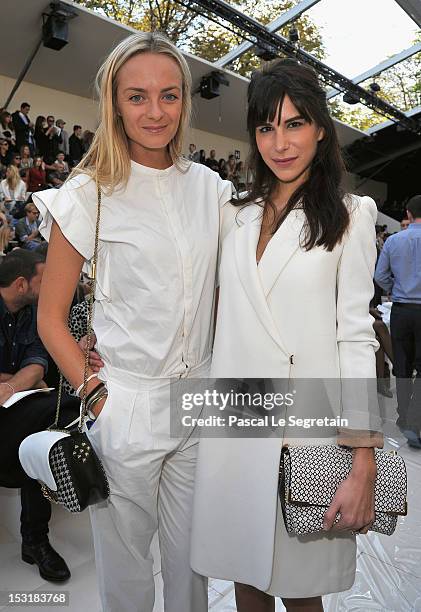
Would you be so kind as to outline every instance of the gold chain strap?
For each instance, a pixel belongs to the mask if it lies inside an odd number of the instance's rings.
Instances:
[[[99,239],[100,214],[101,210],[101,190],[97,181],[97,213],[95,233],[95,237],[94,252],[91,267],[91,274],[89,277],[91,281],[91,291],[88,300],[89,305],[88,312],[87,334],[84,367],[84,372],[81,403],[78,430],[82,432],[84,421],[87,415],[86,405],[87,387],[87,380],[89,372],[89,360],[90,344],[92,333],[93,308],[96,280],[96,272],[98,255]],[[63,376],[60,372],[60,377],[57,401],[56,414],[55,422],[50,429],[57,429],[62,396],[63,382]]]

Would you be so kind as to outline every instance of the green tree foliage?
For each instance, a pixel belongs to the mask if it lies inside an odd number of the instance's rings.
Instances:
[[[360,86],[368,89],[371,82],[375,81],[381,88],[377,95],[402,111],[407,111],[421,105],[421,53],[417,53],[406,60],[386,70],[374,78],[361,83]],[[332,114],[337,118],[346,123],[363,130],[385,121],[383,116],[359,105],[354,107],[342,102],[339,96],[329,102]],[[421,33],[418,37],[417,42],[421,42]]]
[[[221,57],[231,48],[243,42],[243,38],[238,34],[234,34],[222,25],[211,20],[204,13],[200,15],[171,0],[74,0],[79,4],[120,22],[143,31],[162,31],[176,44],[202,58],[213,61]],[[265,0],[230,0],[232,4],[265,25],[290,8],[295,4],[294,0],[276,0],[269,2]],[[321,35],[309,17],[304,15],[295,23],[300,35],[300,46],[317,57],[322,59],[324,52]],[[247,76],[252,70],[260,66],[260,61],[251,50],[229,67]],[[284,36],[288,36],[289,25],[279,32]]]
[[[338,98],[333,99],[328,103],[330,110],[332,116],[346,124],[350,125],[363,131],[386,120],[383,116],[359,104],[355,106],[351,106],[343,102],[338,95]]]
[[[194,54],[210,61],[215,61],[223,56],[232,48],[242,43],[244,39],[240,35],[229,30],[222,24],[208,21],[205,27],[196,30],[191,37],[190,48]],[[275,0],[271,2],[264,0],[231,0],[231,4],[246,14],[266,25],[291,8],[297,3],[292,0]],[[322,41],[322,37],[317,27],[308,16],[304,15],[293,24],[298,30],[300,39],[299,46],[319,59],[323,59],[325,53]],[[249,76],[251,72],[261,65],[261,61],[255,54],[253,48],[236,60],[228,67],[238,72],[244,76]],[[292,24],[288,24],[278,33],[287,38]]]
[[[176,44],[198,56],[212,62],[224,56],[229,50],[243,42],[243,38],[237,33],[230,30],[231,24],[224,24],[216,17],[216,24],[211,15],[199,14],[184,7],[173,0],[73,0],[77,3],[122,23],[143,31],[162,31]],[[421,53],[418,54],[378,75],[375,80],[382,87],[378,95],[402,110],[407,110],[421,104]],[[297,0],[229,0],[230,4],[265,25],[272,21],[295,5]],[[353,106],[343,103],[340,95],[329,102],[332,114],[341,121],[364,130],[383,121],[384,117],[361,105]],[[322,33],[307,14],[303,14],[294,24],[300,34],[299,46],[319,59],[323,60],[325,53],[322,37]],[[252,48],[227,67],[246,76],[262,64]],[[291,23],[278,32],[287,38]],[[368,87],[370,82],[360,84],[364,87]],[[418,37],[418,43],[421,39],[421,33]]]
[[[185,44],[188,39],[194,21],[197,21],[198,17],[196,13],[185,8],[173,0],[110,0],[106,1],[98,0],[73,0],[77,3],[131,27],[143,31],[160,31],[165,33],[171,41],[179,45]]]

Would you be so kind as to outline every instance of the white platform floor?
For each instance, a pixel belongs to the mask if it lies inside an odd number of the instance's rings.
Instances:
[[[353,587],[348,592],[324,597],[325,612],[421,612],[421,450],[410,449],[394,423],[396,416],[394,408],[396,399],[383,401],[383,412],[385,419],[385,448],[398,450],[405,459],[407,467],[409,492],[408,496],[409,512],[407,517],[400,517],[397,531],[390,537],[372,533],[358,538],[357,576]],[[72,612],[100,612],[101,608],[96,582],[94,558],[88,512],[73,517],[61,508],[55,508],[50,526],[50,539],[52,544],[66,560],[72,572],[71,580],[64,585],[57,586],[42,580],[36,567],[23,563],[20,559],[19,514],[19,498],[16,491],[0,488],[0,591],[22,590],[31,591],[70,591],[70,605],[66,608],[51,606],[12,607],[0,606],[0,610],[68,610]],[[209,586],[209,609],[213,612],[230,612],[236,610],[232,583],[211,579]],[[155,540],[153,548],[155,563],[156,600],[154,612],[163,612],[162,584],[158,547]],[[281,602],[277,600],[277,612],[285,609]]]

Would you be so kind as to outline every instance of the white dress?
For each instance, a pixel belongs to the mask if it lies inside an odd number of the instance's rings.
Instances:
[[[107,384],[109,394],[105,406],[89,432],[90,439],[102,460],[110,482],[111,494],[108,502],[91,509],[99,585],[104,610],[149,612],[153,609],[154,585],[150,544],[153,535],[158,528],[167,612],[201,612],[207,610],[205,579],[191,571],[189,560],[192,498],[197,442],[188,431],[181,440],[170,435],[170,379],[209,375],[220,207],[231,198],[231,185],[203,165],[189,163],[185,172],[173,166],[165,170],[150,169],[132,161],[130,178],[126,188],[102,197],[102,205],[94,325],[99,351],[105,363],[99,375]],[[43,217],[40,231],[48,239],[53,217],[71,244],[89,261],[93,255],[96,212],[96,186],[88,176],[82,175],[65,183],[63,188],[34,193],[34,200]]]
[[[373,277],[376,255],[374,227],[377,211],[372,199],[353,197],[350,229],[331,252],[317,246],[308,252],[300,248],[299,240],[305,218],[302,210],[292,211],[269,242],[257,267],[256,250],[261,228],[261,207],[253,203],[240,210],[229,204],[225,207],[221,240],[220,293],[211,376],[217,378],[264,378],[310,380],[309,390],[317,389],[318,379],[341,379],[341,387],[348,378],[358,394],[342,396],[343,409],[342,416],[348,418],[354,434],[344,441],[352,446],[382,446],[381,423],[378,413],[370,414],[369,389],[374,390],[374,401],[377,405],[375,359],[376,341],[368,304],[373,294]],[[299,440],[281,430],[267,438],[229,436],[216,438],[201,436],[196,479],[192,542],[192,568],[211,577],[237,581],[281,597],[294,598],[310,597],[348,589],[354,581],[356,561],[355,536],[348,532],[340,534],[324,533],[298,537],[287,534],[279,508],[277,487],[282,444],[336,444],[336,432],[320,439]],[[317,403],[311,395],[309,400],[294,404],[289,413],[299,418],[332,416],[329,404]],[[361,437],[359,430],[374,432]]]

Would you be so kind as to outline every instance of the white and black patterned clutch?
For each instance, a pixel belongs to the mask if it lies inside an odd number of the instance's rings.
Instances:
[[[24,439],[19,448],[19,457],[22,467],[31,478],[37,479],[40,483],[43,494],[51,502],[63,505],[69,512],[81,512],[90,505],[106,500],[109,495],[109,484],[103,466],[96,453],[86,433],[76,429],[72,431],[66,430],[46,430],[32,434]]]
[[[348,477],[352,467],[352,450],[334,445],[312,446],[283,447],[281,455],[279,493],[286,528],[289,534],[302,535],[322,531],[323,517],[333,498],[340,483]],[[394,451],[385,451],[375,450],[375,457],[377,468],[377,475],[375,483],[375,520],[370,529],[390,536],[395,530],[398,516],[407,514],[407,478],[404,460]],[[339,520],[338,514],[335,523]]]

